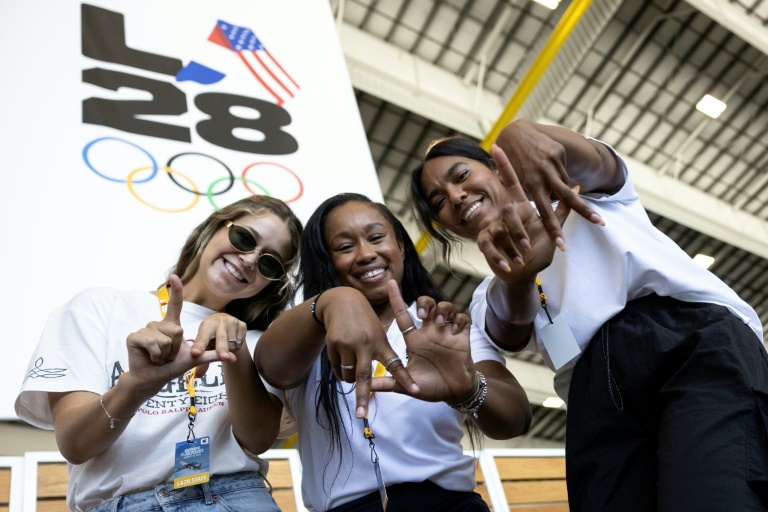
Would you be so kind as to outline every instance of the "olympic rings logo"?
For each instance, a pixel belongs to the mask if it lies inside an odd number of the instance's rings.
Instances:
[[[261,194],[271,196],[270,192],[261,184],[247,177],[248,173],[263,169],[268,170],[272,168],[288,174],[298,185],[298,191],[295,196],[283,200],[287,203],[295,202],[303,195],[304,189],[302,181],[290,168],[274,162],[255,162],[248,165],[243,169],[240,176],[236,177],[228,166],[220,160],[204,153],[192,152],[179,153],[171,157],[164,166],[160,166],[151,153],[135,143],[115,137],[103,137],[92,140],[83,147],[82,156],[87,167],[98,176],[108,181],[125,184],[133,197],[143,204],[158,211],[170,213],[178,213],[190,210],[197,204],[202,196],[206,196],[213,208],[219,209],[213,198],[231,190],[236,181],[240,181],[251,195]],[[124,180],[106,174],[95,167],[91,160],[91,149],[106,141],[115,141],[143,153],[149,164],[131,169]],[[150,182],[158,175],[160,170],[164,170],[173,184],[192,195],[191,203],[178,208],[164,208],[153,204],[139,195],[136,185],[140,185]],[[173,166],[178,165],[181,159],[190,157],[207,159],[216,164],[226,172],[225,176],[213,180],[203,192],[191,178]],[[138,175],[150,171],[149,176],[138,179]],[[223,182],[224,186],[217,190],[217,185]]]

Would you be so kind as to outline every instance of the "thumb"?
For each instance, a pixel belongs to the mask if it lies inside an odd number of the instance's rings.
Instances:
[[[169,282],[168,286],[170,287],[169,296],[169,300],[164,321],[175,323],[176,325],[180,325],[180,315],[182,310],[183,300],[183,286],[179,277],[173,274],[169,278]]]

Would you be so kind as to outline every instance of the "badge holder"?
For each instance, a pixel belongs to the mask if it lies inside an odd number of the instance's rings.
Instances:
[[[174,478],[174,488],[177,489],[193,485],[207,483],[210,479],[210,436],[196,438],[194,431],[194,424],[197,414],[195,403],[195,384],[196,368],[192,368],[184,374],[185,385],[189,395],[190,403],[188,411],[188,433],[187,440],[176,443],[175,451]],[[162,317],[165,318],[169,299],[168,282],[158,288],[158,300]]]
[[[195,394],[194,383],[196,367],[186,373],[184,377],[190,400],[188,415],[189,422],[187,440],[176,443],[174,474],[174,488],[176,489],[208,482],[210,478],[210,436],[195,438],[194,425],[197,413],[195,405]]]
[[[363,419],[363,436],[368,441],[371,452],[371,461],[374,467],[377,483],[383,511],[386,512],[388,501],[388,497],[380,466],[378,457],[373,440],[375,437],[371,428],[370,427],[367,415]],[[383,376],[386,372],[384,366],[378,361],[374,374],[374,378]]]
[[[539,292],[541,305],[550,323],[539,329],[539,334],[556,371],[577,356],[580,352],[580,348],[567,323],[562,315],[558,315],[553,319],[548,311],[547,302],[547,298],[543,291],[540,280],[536,277],[536,282]]]

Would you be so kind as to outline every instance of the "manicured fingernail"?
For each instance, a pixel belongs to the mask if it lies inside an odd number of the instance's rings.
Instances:
[[[509,273],[512,270],[508,263],[504,260],[499,260],[499,266],[507,272]]]
[[[418,318],[422,319],[426,316],[426,312],[425,309],[421,308],[419,308],[417,312],[417,314]]]
[[[605,226],[605,223],[599,214],[593,212],[590,216],[589,220],[593,223],[597,224],[601,226]]]
[[[520,245],[524,248],[527,253],[530,253],[532,250],[531,245],[528,239],[524,238],[520,240]]]
[[[575,185],[572,189],[574,192],[578,194],[580,191],[580,185]]]
[[[555,244],[561,251],[565,251],[566,249],[566,245],[564,241],[561,237],[557,237],[555,240]]]
[[[438,315],[436,318],[436,324],[440,326],[444,325],[445,323],[445,318],[442,316],[444,315]]]
[[[414,382],[410,387],[412,395],[413,394],[418,394],[420,391],[420,389],[418,385]]]
[[[356,409],[356,416],[359,418],[363,418],[365,415],[365,408],[361,406]]]
[[[513,259],[513,262],[517,265],[522,268],[525,267],[525,264],[522,258],[518,256]]]

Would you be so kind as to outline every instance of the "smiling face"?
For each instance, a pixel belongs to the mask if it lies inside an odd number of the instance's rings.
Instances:
[[[443,226],[450,231],[465,238],[476,239],[480,231],[498,216],[502,206],[511,201],[497,174],[482,163],[470,158],[451,156],[440,156],[427,161],[424,165],[421,181],[421,186],[428,204]]]
[[[397,239],[393,227],[381,213],[372,205],[351,200],[328,213],[324,227],[324,240],[339,279],[345,286],[350,286],[362,292],[372,305],[388,307],[387,281],[394,279],[400,285],[404,269],[402,243]]]
[[[184,286],[184,300],[196,303],[220,312],[233,299],[253,297],[266,287],[270,282],[260,274],[257,268],[257,259],[261,253],[271,253],[284,265],[291,252],[291,235],[286,222],[272,212],[259,215],[248,214],[232,221],[249,230],[253,235],[257,243],[256,251],[244,254],[235,249],[229,241],[227,226],[223,225],[218,229],[202,253],[198,270],[195,274]]]

